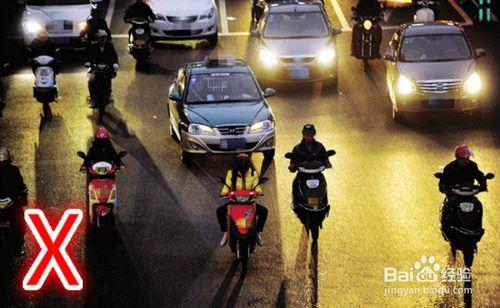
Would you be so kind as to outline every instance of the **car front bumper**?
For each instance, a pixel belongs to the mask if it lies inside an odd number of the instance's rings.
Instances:
[[[215,15],[210,19],[197,20],[189,23],[175,22],[170,22],[168,19],[164,20],[155,20],[155,22],[150,25],[151,29],[151,35],[154,39],[161,40],[161,39],[168,40],[198,39],[206,38],[217,34],[217,14],[213,14]]]
[[[49,40],[59,47],[63,49],[84,49],[86,45],[84,41],[83,42],[81,38],[79,32],[77,33],[70,33],[62,35],[54,35],[49,33]],[[24,45],[29,46],[36,36],[29,34],[24,33],[23,35]]]
[[[275,130],[253,134],[233,135],[212,136],[200,135],[192,135],[185,131],[181,131],[181,140],[180,144],[183,151],[190,153],[201,154],[226,154],[247,152],[251,152],[273,150],[275,147]],[[222,140],[239,139],[245,139],[245,147],[234,149],[226,149],[222,147]]]
[[[337,59],[333,59],[329,64],[319,64],[315,58],[312,62],[301,62],[284,63],[279,59],[277,64],[273,66],[267,66],[261,63],[259,65],[258,71],[260,79],[265,80],[283,82],[310,82],[334,80],[337,78]]]
[[[463,111],[465,112],[480,109],[481,105],[481,99],[480,95],[469,95],[460,90],[443,93],[431,93],[419,92],[407,95],[396,95],[396,102],[394,105],[394,109],[399,112],[428,112],[451,111]]]

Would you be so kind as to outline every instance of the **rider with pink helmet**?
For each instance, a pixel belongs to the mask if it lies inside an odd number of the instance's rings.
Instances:
[[[81,170],[85,170],[89,167],[94,163],[104,161],[113,164],[123,170],[127,168],[114,148],[110,140],[110,136],[108,131],[106,128],[100,127],[96,131],[94,140],[90,148],[82,166],[81,165]]]

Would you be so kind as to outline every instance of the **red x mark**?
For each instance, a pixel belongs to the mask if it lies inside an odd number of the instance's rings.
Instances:
[[[84,287],[82,279],[65,249],[69,243],[82,219],[82,211],[77,209],[70,209],[65,211],[55,230],[52,229],[43,212],[39,209],[27,209],[25,212],[25,220],[33,234],[39,245],[41,250],[24,279],[22,287],[26,290],[40,290],[52,269],[54,269],[66,290],[80,290]]]

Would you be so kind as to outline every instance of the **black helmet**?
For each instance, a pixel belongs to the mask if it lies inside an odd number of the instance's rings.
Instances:
[[[303,126],[302,133],[303,134],[310,134],[314,135],[316,134],[316,130],[313,124],[306,124]]]
[[[251,163],[250,158],[248,154],[243,153],[238,155],[237,156],[235,162],[235,169],[241,173],[241,174],[245,174],[249,169],[251,165]]]

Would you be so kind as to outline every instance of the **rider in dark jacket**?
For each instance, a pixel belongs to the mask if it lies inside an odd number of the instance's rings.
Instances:
[[[303,137],[302,142],[295,146],[292,152],[292,158],[288,167],[291,172],[295,172],[297,169],[299,164],[305,161],[316,160],[322,162],[327,168],[331,168],[331,166],[325,147],[319,142],[315,140],[316,131],[314,125],[310,124],[305,124],[302,131]]]
[[[22,250],[21,248],[24,242],[25,227],[23,207],[27,205],[27,199],[28,191],[18,167],[11,164],[12,158],[8,149],[4,147],[0,147],[0,199],[9,198],[13,201],[15,206],[13,219],[14,227],[16,231],[15,248],[18,249],[17,253],[22,255]]]
[[[105,19],[101,18],[100,13],[98,9],[94,8],[91,11],[90,19],[89,17],[86,22],[86,26],[79,36],[83,37],[87,36],[86,37],[89,42],[93,42],[97,40],[96,33],[100,30],[106,31],[109,40],[111,41],[111,32],[109,28]]]
[[[382,15],[383,11],[382,7],[378,0],[359,0],[359,1],[356,7],[357,12],[359,16],[366,17],[379,17]]]
[[[148,5],[142,0],[135,0],[137,1],[133,4],[131,5],[125,10],[124,21],[128,23],[128,19],[137,18],[150,20],[151,21],[155,20],[156,16],[155,14],[152,10],[149,5]],[[144,28],[148,31],[150,30],[149,26]],[[129,31],[129,35],[131,34],[132,28]]]
[[[95,163],[103,161],[107,162],[119,167],[123,171],[126,167],[120,157],[114,148],[109,138],[109,133],[106,129],[101,127],[97,129],[96,133],[95,138],[91,146],[85,159],[83,164],[80,169],[81,171],[85,171]]]

